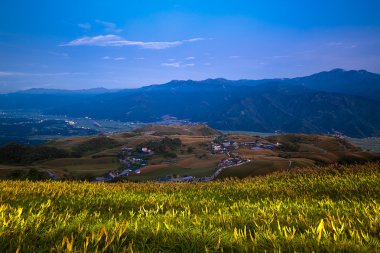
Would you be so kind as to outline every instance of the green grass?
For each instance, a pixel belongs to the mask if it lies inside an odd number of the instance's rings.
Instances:
[[[67,182],[0,181],[0,252],[116,252],[262,252],[266,251],[287,252],[380,252],[380,163],[373,163],[364,165],[340,166],[302,170],[243,180],[230,180],[196,184],[164,183],[119,183],[115,184]]]

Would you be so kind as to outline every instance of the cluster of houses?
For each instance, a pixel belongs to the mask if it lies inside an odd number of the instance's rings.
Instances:
[[[227,154],[230,152],[239,148],[239,144],[235,141],[228,140],[223,136],[215,136],[211,145],[211,153],[214,154]]]
[[[230,167],[237,166],[250,162],[250,160],[248,159],[235,158],[237,157],[233,158],[226,158],[221,160],[218,165],[218,168],[225,168]]]
[[[337,131],[338,130],[333,129],[333,134],[331,135],[338,139],[345,139],[345,135],[341,132]]]
[[[254,150],[262,150],[267,149],[272,150],[281,145],[280,143],[273,144],[271,143],[262,143],[261,141],[245,142],[238,143],[238,142],[231,140],[227,140],[227,136],[218,136],[214,137],[213,141],[211,144],[211,154],[224,154],[228,157],[222,160],[221,160],[218,166],[219,169],[228,168],[226,167],[238,166],[251,161],[249,160],[240,158],[238,150],[240,148],[244,148]]]
[[[137,174],[141,174],[141,168],[147,165],[147,161],[144,157],[154,154],[154,151],[146,147],[141,147],[143,148],[136,149],[129,147],[123,147],[119,153],[119,162],[122,166],[122,168],[117,170],[112,171],[101,177],[96,177],[94,181],[101,182],[101,181],[106,182],[114,181],[114,180],[126,177],[129,175]]]
[[[210,181],[216,178],[221,172],[225,168],[237,166],[250,162],[250,160],[241,158],[238,151],[241,147],[253,150],[272,149],[282,145],[278,143],[276,144],[268,143],[264,144],[260,141],[239,143],[235,141],[227,139],[227,136],[215,136],[211,144],[211,148],[210,152],[213,154],[222,154],[226,155],[226,158],[222,159],[219,163],[214,174],[208,177],[198,178],[191,176],[185,176],[173,175],[158,179],[157,182],[201,182]],[[146,147],[139,148],[137,149],[129,147],[123,147],[119,153],[119,162],[122,166],[121,169],[109,172],[108,174],[102,177],[97,177],[94,181],[114,181],[115,179],[127,177],[129,175],[140,174],[141,168],[148,165],[147,161],[144,157],[153,155],[154,151]]]
[[[253,150],[258,150],[269,149],[273,150],[274,148],[279,146],[281,145],[280,143],[272,144],[273,143],[264,144],[259,141],[255,141],[257,142],[245,142],[244,145],[245,147],[250,149]]]
[[[250,142],[245,142],[239,143],[235,141],[229,140],[224,136],[216,136],[213,141],[211,145],[211,153],[214,154],[227,154],[228,156],[228,153],[239,149],[239,147],[244,147],[252,150],[273,149],[281,145],[280,143],[272,144],[273,143],[268,143],[264,144],[260,141]]]
[[[129,175],[134,174],[140,174],[140,169],[136,168],[132,169],[125,169],[115,170],[108,173],[107,174],[107,175],[100,177],[96,177],[94,181],[99,182],[108,182],[116,180],[114,179],[122,178]]]

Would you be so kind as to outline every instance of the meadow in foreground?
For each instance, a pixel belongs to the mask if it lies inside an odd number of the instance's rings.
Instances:
[[[116,183],[50,182],[0,181],[0,252],[186,252],[224,252],[277,251],[318,252],[335,251],[358,252],[380,252],[380,163],[373,163],[364,165],[341,166],[286,172],[251,179],[218,181],[206,183]]]

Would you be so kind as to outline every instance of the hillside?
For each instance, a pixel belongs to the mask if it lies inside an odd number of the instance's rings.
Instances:
[[[187,177],[192,181],[210,181],[218,178],[231,177],[245,177],[269,174],[276,171],[282,171],[307,166],[327,165],[331,164],[375,161],[380,159],[380,154],[364,151],[342,138],[331,136],[296,134],[279,135],[264,137],[235,134],[223,135],[205,125],[188,125],[184,126],[174,125],[167,126],[161,125],[149,125],[130,132],[83,137],[72,137],[51,141],[36,147],[30,147],[17,144],[10,144],[0,149],[0,177],[5,178],[21,178],[28,177],[27,172],[32,168],[41,172],[48,173],[50,177],[64,179],[81,179],[105,181],[123,180],[134,181],[144,181],[148,180],[163,181],[180,181]]]
[[[216,129],[265,132],[273,132],[278,131],[293,133],[324,134],[331,133],[338,131],[348,136],[359,138],[380,136],[380,75],[361,70],[357,71],[347,71],[339,69],[318,73],[310,76],[286,79],[244,80],[208,79],[201,81],[186,81],[176,80],[160,85],[152,85],[136,89],[116,90],[108,90],[101,88],[73,91],[41,89],[34,89],[13,93],[0,95],[0,110],[37,110],[52,115],[65,115],[73,117],[90,117],[96,119],[111,119],[126,122],[137,122],[152,123],[161,121],[163,117],[172,117],[197,123],[205,123]]]
[[[157,122],[167,115],[196,122],[204,122],[215,129],[267,132],[281,131],[295,133],[324,134],[338,131],[351,137],[361,137],[380,136],[380,102],[375,98],[380,97],[380,80],[379,75],[363,71],[352,71],[334,70],[306,77],[290,79],[254,80],[243,80],[233,81],[222,79],[209,79],[202,81],[173,81],[166,84],[148,86],[142,88],[104,94],[81,101],[54,107],[46,112],[52,114],[61,114],[79,117],[89,116],[94,118],[111,119],[126,121]]]
[[[322,91],[340,93],[352,95],[359,96],[379,101],[380,99],[380,75],[378,74],[368,72],[364,70],[354,71],[355,70],[346,71],[342,69],[335,69],[331,71],[327,71],[315,74],[305,77],[290,79],[289,81],[292,83],[302,85],[309,88]]]
[[[279,252],[380,252],[379,232],[380,208],[378,204],[380,200],[380,163],[361,165],[319,167],[279,173],[268,176],[244,180],[231,180],[190,184],[172,183],[158,184],[153,182],[145,183],[116,183],[112,184],[75,182],[0,181],[0,193],[2,197],[2,207],[0,211],[0,228],[2,232],[0,239],[0,251],[5,252],[143,252],[252,252],[260,251]]]

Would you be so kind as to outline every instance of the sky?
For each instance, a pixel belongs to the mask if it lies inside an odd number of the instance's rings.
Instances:
[[[211,0],[173,1],[169,0],[152,1],[138,0],[89,1],[25,0],[0,0],[0,93],[33,88],[83,89],[98,87],[113,88],[132,88],[167,82],[171,80],[201,80],[209,78],[248,79],[279,78],[303,76],[336,68],[350,69],[363,69],[380,74],[380,0],[322,0],[316,1],[294,0],[285,1]]]

